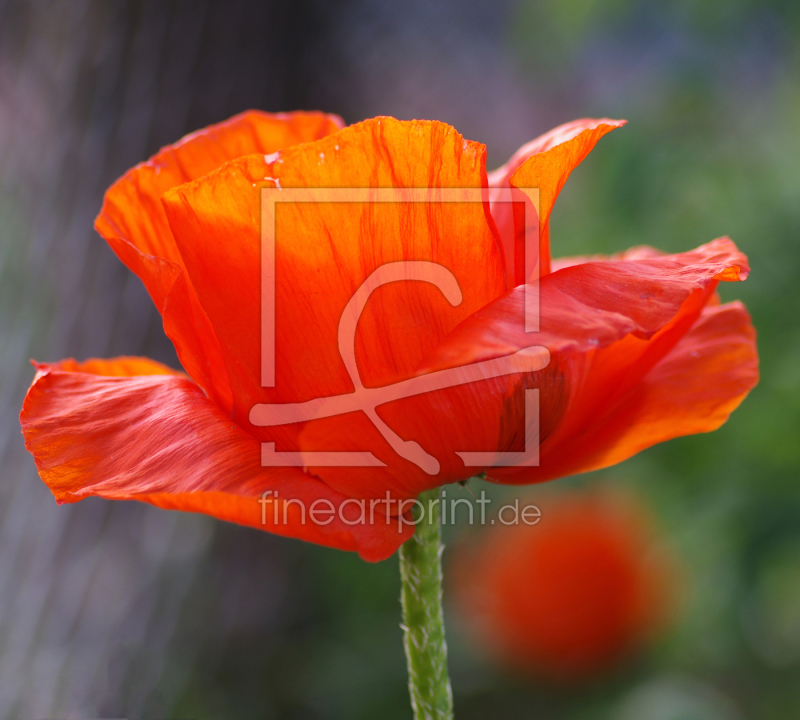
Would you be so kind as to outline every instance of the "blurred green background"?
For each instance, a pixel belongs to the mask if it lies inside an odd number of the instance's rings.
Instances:
[[[630,124],[604,139],[570,179],[551,219],[553,255],[615,252],[641,243],[680,252],[727,233],[751,259],[748,282],[721,287],[722,300],[743,299],[759,334],[762,380],[726,426],[713,434],[670,441],[607,471],[558,482],[565,487],[601,484],[630,489],[649,504],[684,566],[685,598],[678,622],[648,652],[604,679],[566,691],[505,674],[484,659],[448,606],[448,630],[457,717],[641,720],[783,720],[800,714],[800,292],[800,7],[789,0],[651,3],[644,0],[479,2],[304,2],[77,2],[0,2],[0,383],[2,478],[0,490],[0,713],[5,717],[319,718],[329,720],[410,718],[399,617],[397,558],[369,566],[353,556],[199,518],[95,501],[57,510],[22,448],[15,416],[31,374],[26,359],[142,353],[175,363],[147,297],[90,229],[104,189],[119,173],[181,134],[252,106],[274,111],[304,107],[340,112],[349,123],[377,114],[441,119],[488,146],[490,166],[500,165],[522,142],[576,117],[624,117]],[[544,507],[553,486],[519,491]],[[447,543],[457,543],[465,527],[447,527]],[[511,491],[491,487],[498,499]]]

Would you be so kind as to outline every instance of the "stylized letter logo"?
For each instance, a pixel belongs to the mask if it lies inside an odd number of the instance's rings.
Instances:
[[[414,441],[403,440],[377,415],[376,408],[385,403],[443,389],[512,374],[536,372],[547,366],[550,354],[544,347],[532,346],[508,356],[417,376],[384,387],[364,388],[356,362],[355,349],[356,326],[372,292],[386,283],[412,281],[429,283],[438,288],[451,305],[458,306],[463,298],[457,280],[448,268],[430,261],[399,261],[380,266],[362,283],[343,310],[338,327],[338,350],[354,387],[354,392],[299,403],[254,405],[249,420],[256,426],[277,426],[341,415],[355,411],[363,411],[396,453],[432,476],[439,472],[440,462]],[[262,386],[274,386],[275,315],[275,202],[482,202],[486,191],[466,189],[366,189],[302,189],[282,190],[265,187],[262,191],[262,364]],[[457,452],[466,467],[538,465],[538,390],[529,389],[525,391],[525,452]],[[274,443],[263,443],[262,448],[262,466],[385,466],[371,452],[277,452]],[[531,302],[524,305],[526,330],[538,330],[538,295],[529,292]],[[538,243],[538,233],[526,231],[526,252],[530,243]],[[499,201],[512,202],[509,190]]]

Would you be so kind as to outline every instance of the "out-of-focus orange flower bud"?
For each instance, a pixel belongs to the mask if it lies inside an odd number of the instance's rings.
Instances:
[[[482,535],[479,546],[462,546],[456,553],[454,591],[460,616],[478,642],[499,662],[518,671],[561,682],[583,681],[606,672],[650,640],[663,627],[675,604],[675,567],[670,555],[658,540],[650,516],[639,503],[621,493],[572,493],[550,496],[538,503],[542,518],[534,525],[496,526]]]

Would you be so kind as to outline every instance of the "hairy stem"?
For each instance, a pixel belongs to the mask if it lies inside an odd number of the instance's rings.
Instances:
[[[401,598],[403,613],[404,642],[408,666],[411,701],[415,720],[453,720],[452,693],[447,668],[447,654],[442,606],[442,587],[440,525],[439,518],[439,488],[422,493],[419,498],[422,508],[415,506],[416,530],[414,536],[402,545],[399,552],[402,585]]]

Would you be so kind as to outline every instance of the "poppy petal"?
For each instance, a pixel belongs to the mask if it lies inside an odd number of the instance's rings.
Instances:
[[[754,330],[749,314],[740,302],[705,307],[699,320],[668,354],[655,365],[641,380],[614,399],[582,433],[576,433],[542,447],[541,466],[498,475],[504,483],[530,483],[599,469],[616,464],[653,445],[681,436],[714,431],[724,423],[758,381],[758,359]]]
[[[348,128],[315,143],[289,148],[267,164],[261,155],[239,159],[197,181],[174,189],[163,197],[167,216],[199,298],[217,330],[233,386],[237,419],[244,423],[255,403],[298,402],[353,392],[354,386],[339,350],[339,319],[358,288],[379,268],[402,260],[435,262],[456,280],[461,298],[448,298],[431,282],[394,282],[375,289],[359,318],[355,338],[355,360],[364,386],[385,386],[411,376],[419,363],[458,323],[504,292],[501,256],[488,215],[488,203],[283,203],[276,209],[275,258],[276,295],[275,388],[261,388],[260,335],[260,187],[283,188],[485,188],[485,147],[468,141],[447,124],[377,118]],[[353,488],[342,469],[317,467],[313,470],[336,488],[339,481]],[[286,430],[252,428],[262,439],[293,440]],[[343,436],[361,436],[348,417],[332,419]],[[369,468],[374,478],[383,471]]]
[[[538,285],[517,287],[461,324],[421,366],[423,373],[509,356],[525,348],[540,346],[550,351],[550,364],[538,373],[513,376],[484,385],[475,383],[457,388],[462,406],[472,408],[470,427],[473,449],[497,448],[502,451],[522,451],[520,443],[524,438],[524,388],[540,388],[540,466],[527,468],[520,477],[557,477],[560,473],[550,470],[550,465],[558,462],[556,450],[546,455],[565,438],[582,435],[594,426],[596,416],[618,397],[637,384],[679,342],[697,320],[720,280],[744,279],[748,270],[747,261],[731,241],[724,237],[688,253],[614,262],[587,263],[560,270],[541,279]],[[429,446],[451,449],[447,426],[431,411],[423,414]],[[539,293],[541,332],[524,333],[524,293]],[[520,470],[495,468],[491,475],[504,480]]]
[[[389,557],[412,532],[414,527],[381,514],[374,523],[352,522],[352,514],[344,511],[348,498],[297,468],[263,468],[260,464],[260,443],[236,425],[191,380],[143,357],[36,366],[39,370],[25,399],[20,418],[27,449],[33,454],[41,477],[59,502],[75,502],[91,495],[115,500],[139,500],[164,508],[204,513],[217,518],[340,549],[357,551],[366,560],[376,561]]]
[[[521,147],[507,163],[488,175],[489,186],[494,189],[521,188],[539,188],[539,235],[540,259],[539,276],[550,273],[549,217],[557,197],[573,169],[587,156],[599,139],[612,130],[624,125],[627,121],[604,119],[580,119],[560,126]],[[512,204],[496,201],[498,193],[490,193],[491,209],[502,244],[509,287],[525,283],[524,270],[520,263],[515,271],[515,236],[520,244],[524,237],[524,231],[515,231],[514,211]]]
[[[750,271],[747,259],[729,238],[722,237],[688,252],[670,255],[649,253],[607,259],[602,262],[586,262],[564,268],[541,279],[539,283],[515,288],[462,323],[437,349],[422,367],[427,371],[508,355],[526,347],[543,346],[554,352],[571,349],[586,352],[610,345],[630,334],[647,340],[670,322],[693,293],[704,291],[714,282],[744,280]],[[524,330],[524,304],[526,293],[538,294],[540,331],[528,333]]]
[[[107,241],[118,256],[144,283],[163,319],[166,333],[175,345],[180,361],[191,377],[199,384],[222,406],[229,410],[232,402],[231,391],[215,332],[200,304],[191,283],[185,276],[185,269],[160,202],[161,195],[172,187],[198,178],[234,158],[253,153],[272,153],[294,144],[311,141],[337,131],[343,125],[340,118],[320,113],[297,113],[273,115],[255,111],[249,111],[190,135],[173,145],[164,148],[150,159],[129,171],[107,191],[102,208],[94,227]]]

